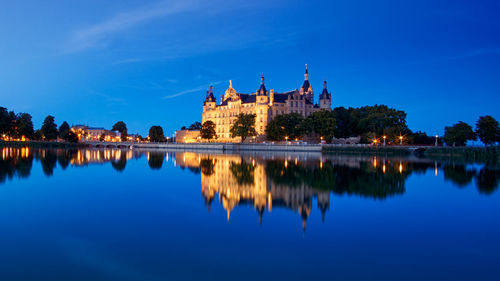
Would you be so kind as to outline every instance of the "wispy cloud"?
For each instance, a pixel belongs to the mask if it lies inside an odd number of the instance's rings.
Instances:
[[[164,16],[177,14],[185,12],[198,6],[195,0],[184,0],[180,1],[176,0],[174,1],[163,1],[156,4],[140,8],[140,9],[120,13],[102,22],[83,28],[73,31],[69,41],[65,49],[65,52],[69,53],[81,51],[98,46],[103,45],[107,38],[114,33],[119,32],[132,27]]]
[[[174,94],[168,95],[161,98],[163,99],[169,99],[181,96],[192,93],[196,92],[200,92],[205,90],[209,87],[206,84],[204,85],[193,88],[184,90]],[[221,83],[224,81],[218,81],[211,84],[216,85]]]
[[[113,65],[150,61],[168,61],[212,52],[236,50],[257,46],[267,48],[288,46],[295,43],[301,32],[295,30],[299,26],[289,26],[285,28],[278,26],[268,27],[262,24],[250,27],[247,22],[243,22],[236,15],[257,8],[262,8],[259,1],[234,0],[230,1],[216,0],[207,1],[199,0],[171,0],[158,3],[115,14],[104,20],[72,31],[63,48],[64,54],[81,52],[97,48],[105,48],[129,30],[153,21],[161,19],[162,28],[152,28],[147,38],[138,38],[148,42],[148,52],[137,55],[143,49],[135,47],[134,42],[128,42],[134,51],[133,57],[115,61]],[[127,47],[119,49],[126,52]],[[268,10],[272,4],[266,4]],[[140,60],[134,56],[141,56]],[[231,24],[227,24],[230,20]]]

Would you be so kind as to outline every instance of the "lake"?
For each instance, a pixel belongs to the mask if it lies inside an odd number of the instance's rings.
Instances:
[[[0,147],[0,280],[316,280],[498,280],[500,264],[500,168],[493,166],[413,158],[362,157],[293,153],[217,154],[186,152],[96,149],[52,149]]]

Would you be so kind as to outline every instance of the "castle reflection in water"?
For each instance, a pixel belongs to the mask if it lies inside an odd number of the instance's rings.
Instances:
[[[110,163],[117,172],[124,172],[128,160],[146,156],[150,169],[161,169],[164,164],[170,162],[179,167],[201,175],[201,192],[208,210],[216,199],[227,212],[227,220],[238,206],[252,206],[256,211],[261,222],[265,212],[271,212],[278,207],[293,210],[301,217],[303,229],[315,205],[321,214],[323,220],[331,205],[331,194],[344,194],[379,199],[404,194],[406,178],[413,173],[423,173],[430,169],[437,177],[441,172],[445,179],[451,181],[459,187],[474,183],[481,194],[490,194],[497,189],[500,181],[500,173],[498,167],[485,166],[480,168],[462,163],[432,161],[425,159],[405,159],[373,157],[326,156],[319,154],[260,154],[244,155],[183,152],[106,149],[54,149],[1,147],[0,168],[0,185],[15,176],[21,178],[29,177],[34,159],[40,162],[43,172],[47,176],[52,176],[57,164],[63,171],[69,166],[82,167],[89,165]]]

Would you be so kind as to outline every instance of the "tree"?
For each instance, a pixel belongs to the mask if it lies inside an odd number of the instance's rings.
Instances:
[[[421,145],[431,145],[435,143],[435,137],[431,136],[428,136],[427,133],[419,131],[409,134],[407,138],[409,139],[410,143]]]
[[[33,139],[36,140],[41,140],[43,136],[42,135],[41,130],[36,130],[34,133]]]
[[[149,135],[150,141],[157,142],[163,142],[165,138],[163,130],[161,126],[152,126],[149,131]]]
[[[0,134],[7,134],[9,130],[10,126],[9,113],[7,109],[8,108],[0,107]]]
[[[476,124],[476,133],[479,138],[486,146],[489,144],[494,144],[500,140],[500,131],[499,122],[491,116],[487,115],[479,118]]]
[[[334,135],[334,133],[336,122],[333,112],[326,110],[322,110],[315,112],[308,116],[304,121],[301,126],[304,132],[308,134],[314,134],[318,135],[323,138],[328,142],[332,142],[331,141]]]
[[[195,122],[189,126],[188,130],[201,130],[202,126],[203,125],[199,122]]]
[[[59,137],[64,140],[70,142],[74,142],[74,143],[78,142],[78,137],[74,132],[70,130],[69,124],[65,121],[59,126]]]
[[[256,136],[257,134],[256,130],[255,129],[255,123],[256,115],[254,114],[248,114],[240,113],[237,117],[237,118],[230,130],[231,133],[233,138],[237,137],[241,137],[241,141],[244,142],[244,140],[248,137]]]
[[[0,134],[5,135],[3,134],[10,136],[16,136],[17,130],[17,118],[16,114],[12,111],[8,112],[6,108],[2,107],[0,107]]]
[[[338,107],[333,110],[333,114],[336,120],[336,127],[334,133],[335,137],[340,138],[346,138],[356,136],[354,130],[357,126],[357,124],[353,124],[354,119],[350,117],[353,111],[355,110],[351,107],[347,109],[343,107]]]
[[[128,134],[127,133],[127,128],[126,124],[122,121],[119,121],[115,123],[112,128],[112,131],[116,131],[120,132],[122,141],[126,141],[127,139]]]
[[[354,129],[354,133],[362,137],[362,142],[371,142],[371,139],[385,135],[388,140],[397,140],[400,135],[406,135],[410,133],[406,123],[406,112],[390,108],[385,105],[376,105],[374,106],[367,106],[359,108],[355,108],[350,115],[350,123]]]
[[[216,129],[215,131],[216,126],[211,120],[204,122],[201,128],[200,133],[201,138],[210,140],[214,138],[216,138]]]
[[[30,114],[26,113],[21,113],[17,118],[17,135],[20,136],[24,136],[24,137],[29,139],[33,139],[34,135],[34,130],[33,126],[32,117]]]
[[[289,114],[282,114],[277,116],[272,120],[268,124],[266,128],[266,135],[269,140],[282,141],[287,137],[290,139],[295,139],[301,137],[302,133],[301,124],[304,120],[301,114],[295,113],[291,113]]]
[[[475,140],[476,136],[471,126],[464,122],[460,121],[451,127],[445,127],[445,131],[444,140],[447,145],[458,146],[465,146],[467,140]]]
[[[41,128],[41,133],[44,139],[49,140],[53,140],[57,138],[58,134],[57,126],[54,121],[54,117],[50,115],[45,118]]]
[[[63,139],[65,139],[66,135],[69,133],[70,129],[69,125],[65,120],[59,127],[59,137]]]
[[[100,135],[99,139],[101,142],[105,140],[105,134],[104,133]]]

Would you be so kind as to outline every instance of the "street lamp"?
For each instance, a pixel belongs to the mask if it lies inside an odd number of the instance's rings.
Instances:
[[[438,135],[435,135],[435,145],[437,148],[438,144]]]
[[[400,145],[402,145],[403,136],[400,135],[399,140],[400,138]]]
[[[288,136],[285,136],[286,145],[288,145]]]
[[[383,139],[383,146],[387,145],[386,144],[386,137],[384,134]]]

